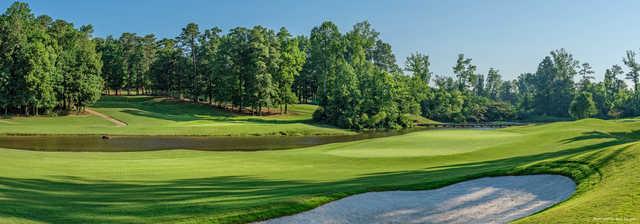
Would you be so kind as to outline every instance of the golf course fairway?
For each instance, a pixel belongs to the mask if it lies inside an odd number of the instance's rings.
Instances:
[[[637,211],[640,206],[640,120],[610,120],[587,119],[571,122],[563,122],[490,130],[434,130],[415,132],[403,135],[287,150],[244,152],[210,152],[177,149],[173,150],[138,152],[40,152],[9,149],[0,149],[0,223],[244,223],[299,213],[347,196],[371,191],[414,190],[434,189],[466,180],[490,176],[537,174],[560,174],[571,178],[577,183],[576,192],[566,201],[534,215],[517,220],[516,223],[597,223],[603,220],[616,219],[638,222],[640,215]]]
[[[145,96],[104,96],[95,104],[90,107],[91,111],[104,115],[104,117],[89,113],[65,116],[15,117],[8,119],[0,119],[0,134],[19,135],[100,135],[104,134],[113,135],[136,135],[155,136],[160,135],[179,136],[256,136],[279,135],[342,135],[355,134],[354,132],[325,125],[313,123],[311,117],[317,106],[305,104],[298,104],[289,106],[289,114],[281,114],[274,109],[273,114],[268,116],[254,116],[232,112],[209,105],[178,101],[172,98]],[[105,117],[112,118],[127,125],[117,125]]]

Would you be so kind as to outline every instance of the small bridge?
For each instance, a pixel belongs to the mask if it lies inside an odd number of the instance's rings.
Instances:
[[[509,122],[507,123],[420,123],[416,124],[416,126],[433,128],[503,128],[513,126],[519,126],[526,125],[525,123],[521,123]]]

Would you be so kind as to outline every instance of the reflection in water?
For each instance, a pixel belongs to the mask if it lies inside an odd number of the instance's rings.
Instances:
[[[110,136],[110,139],[104,139],[99,135],[84,135],[74,136],[70,135],[48,136],[0,136],[0,148],[5,148],[44,151],[93,151],[97,152],[142,151],[176,149],[185,149],[215,151],[252,151],[297,148],[339,142],[345,142],[364,139],[397,135],[424,129],[416,129],[407,131],[366,132],[355,135],[329,136],[251,136],[247,137],[215,136],[204,137],[200,136]]]

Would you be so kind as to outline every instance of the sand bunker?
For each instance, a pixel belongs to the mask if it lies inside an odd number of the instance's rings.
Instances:
[[[309,211],[289,216],[268,220],[260,223],[270,224],[291,223],[320,223],[324,224],[341,223],[467,223],[504,223],[533,214],[560,202],[571,196],[575,190],[575,183],[569,178],[557,175],[530,175],[526,176],[510,176],[482,178],[458,183],[434,190],[373,192],[350,196],[324,205]]]

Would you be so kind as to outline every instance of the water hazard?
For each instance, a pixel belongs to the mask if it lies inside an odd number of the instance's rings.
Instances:
[[[0,136],[0,148],[18,149],[40,151],[67,151],[100,152],[147,151],[155,150],[184,149],[214,151],[246,151],[269,150],[297,148],[331,143],[344,142],[397,135],[423,129],[418,129],[409,131],[395,131],[362,133],[354,135],[328,136],[246,136],[242,137],[228,136],[109,136],[109,140],[100,135],[63,135],[41,136],[36,135],[30,136]]]

